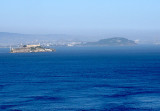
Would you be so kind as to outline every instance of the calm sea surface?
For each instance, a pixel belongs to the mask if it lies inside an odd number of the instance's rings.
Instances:
[[[0,111],[120,111],[160,111],[160,46],[138,46],[134,47],[98,47],[58,47],[56,52],[50,53],[22,53],[16,54],[8,53],[9,49],[0,49]]]

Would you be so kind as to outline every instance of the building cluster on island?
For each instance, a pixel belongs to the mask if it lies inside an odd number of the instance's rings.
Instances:
[[[54,52],[55,50],[56,49],[46,48],[42,47],[39,43],[38,45],[25,45],[19,48],[10,48],[10,52],[13,53],[25,53],[38,52]]]

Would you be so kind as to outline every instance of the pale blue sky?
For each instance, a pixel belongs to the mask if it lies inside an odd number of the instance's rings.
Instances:
[[[160,0],[0,0],[0,32],[6,32],[29,33],[41,33],[45,34],[48,33],[52,34],[56,33],[61,34],[93,34],[97,32],[102,34],[107,32],[110,33],[114,32],[135,31],[152,31],[152,32],[156,31],[160,31]]]

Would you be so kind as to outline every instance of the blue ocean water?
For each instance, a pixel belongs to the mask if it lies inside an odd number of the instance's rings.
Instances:
[[[56,47],[57,51],[53,53],[20,53],[18,54],[8,53],[9,49],[0,49],[0,111],[159,111],[160,109],[160,47],[156,46],[138,46],[136,47],[67,47]]]

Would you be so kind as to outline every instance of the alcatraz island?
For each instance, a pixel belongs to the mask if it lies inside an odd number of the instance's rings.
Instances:
[[[46,48],[42,47],[39,43],[38,45],[23,45],[22,47],[18,48],[10,48],[10,53],[26,53],[39,52],[53,52],[56,50],[51,48]]]

